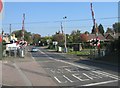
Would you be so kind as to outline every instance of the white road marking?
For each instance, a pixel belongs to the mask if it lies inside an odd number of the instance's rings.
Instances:
[[[107,73],[106,72],[104,73],[104,72],[101,71],[91,71],[98,74],[100,74],[107,77],[109,77],[114,79],[119,80],[118,76]],[[105,73],[106,73],[106,74]]]
[[[86,81],[90,79],[82,79],[79,77],[75,75],[80,75],[78,74],[73,74],[71,75],[81,81]]]
[[[35,58],[33,57],[32,58],[35,62]]]
[[[120,81],[120,77],[109,73],[102,71],[96,71],[99,73],[112,76],[119,79]]]
[[[103,75],[103,76],[107,76],[114,79],[117,79],[117,80],[110,81],[102,82],[91,84],[88,85],[95,85],[107,83],[111,82],[118,81],[118,77],[118,76],[102,71],[97,72],[99,71],[91,71],[98,74],[99,73]],[[69,64],[73,66],[74,66],[88,70],[91,70],[91,68],[85,66],[81,66],[76,64],[65,61],[56,59],[53,58],[44,53],[45,52],[39,51],[43,54],[44,54],[50,59],[61,62]],[[74,77],[80,80],[82,80],[80,78],[74,75],[73,74]],[[92,79],[92,78],[91,77],[91,79]],[[87,78],[87,80],[88,80],[88,79]]]
[[[60,62],[66,63],[71,65],[74,66],[84,69],[90,70],[90,68],[85,66],[82,66],[72,63],[66,61],[55,59],[51,57],[50,57],[47,55],[49,59],[50,59]]]
[[[45,60],[47,61],[37,61],[43,63],[53,62],[55,61],[51,61],[47,60],[49,61]]]
[[[31,84],[30,80],[28,80],[28,78],[26,76],[15,63],[13,64],[18,71],[19,73],[23,79],[27,87],[28,86],[32,86],[32,82]]]
[[[62,83],[58,78],[54,76],[54,77],[57,81],[58,83]]]
[[[67,72],[72,72],[72,71],[66,68],[65,70],[69,71]]]
[[[66,68],[70,66],[68,66],[61,66],[58,68]]]
[[[34,61],[35,61],[35,59],[32,55],[32,53],[30,53],[31,56]]]
[[[101,76],[94,74],[90,72],[89,74],[92,76],[94,77],[92,78],[99,78],[97,79],[102,78]]]
[[[68,80],[68,81],[73,82],[73,81],[68,78],[68,77],[64,75],[62,76]]]
[[[50,71],[53,73],[55,73],[55,70],[51,69]]]
[[[94,83],[82,85],[80,86],[93,86],[97,85],[110,83],[119,81],[117,80],[113,80],[109,81],[102,82],[96,83]]]
[[[84,75],[90,79],[93,80],[93,78],[84,73],[82,74]]]
[[[0,84],[0,85],[5,86],[12,86],[14,85],[5,84],[4,83]],[[2,88],[2,87],[1,86],[1,88]]]

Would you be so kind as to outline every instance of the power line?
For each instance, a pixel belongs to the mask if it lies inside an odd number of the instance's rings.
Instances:
[[[27,22],[24,24],[36,24],[49,23],[57,23],[64,22],[64,20],[61,20],[57,21],[43,21],[31,22]],[[77,20],[66,20],[66,22],[71,22],[84,21],[91,21],[93,19],[79,19]],[[105,18],[98,18],[95,20],[106,20],[115,19],[119,19],[120,17],[107,17]],[[3,23],[3,25],[13,24],[16,25],[23,24],[21,23]]]

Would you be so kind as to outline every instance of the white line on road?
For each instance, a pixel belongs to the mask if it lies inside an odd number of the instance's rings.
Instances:
[[[69,79],[69,78],[64,75],[62,76],[68,80],[68,81],[73,82],[75,82]]]
[[[33,57],[32,58],[35,62],[35,58]]]
[[[113,82],[117,82],[119,80],[112,80],[110,81],[101,82],[97,83],[94,83],[82,85],[79,86],[93,86],[103,84],[112,83]]]
[[[80,75],[78,74],[73,74],[71,75],[81,81],[86,81],[90,79],[82,79],[79,77],[75,75]]]
[[[27,87],[28,86],[32,86],[32,82],[31,84],[30,80],[28,80],[28,78],[26,76],[15,63],[13,64],[18,71],[19,73],[23,79]]]
[[[89,70],[91,70],[91,68],[84,66],[82,66],[72,63],[66,61],[55,59],[49,56],[40,50],[41,53],[44,54],[50,59],[60,62],[66,63],[71,65],[74,66],[84,69]],[[91,72],[98,73],[102,73],[100,74],[105,75],[111,78],[118,79],[119,77],[115,75],[107,73],[108,72],[101,71],[97,72],[99,71],[93,71]]]
[[[84,73],[82,74],[84,75],[90,79],[93,80],[93,78]]]
[[[113,76],[113,77],[118,78],[120,79],[119,76],[114,75],[106,72],[100,71],[96,71],[99,73],[100,73]],[[93,72],[94,72],[94,71],[93,70]]]
[[[119,77],[115,75],[111,74],[101,71],[92,71],[92,72],[103,75],[104,76],[106,76],[114,79],[119,80]]]
[[[63,83],[60,81],[58,81],[60,80],[56,77],[54,77],[59,83]]]

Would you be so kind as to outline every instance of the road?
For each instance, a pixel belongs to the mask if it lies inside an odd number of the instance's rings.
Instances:
[[[118,86],[118,81],[119,79],[117,69],[119,69],[115,66],[98,63],[93,62],[88,60],[84,60],[84,58],[80,57],[76,57],[68,55],[67,55],[63,53],[52,52],[47,50],[42,47],[38,47],[39,51],[37,52],[27,52],[33,47],[31,46],[27,47],[26,48],[26,54],[25,58],[8,58],[3,60],[2,67],[2,84],[6,86],[69,86],[73,87],[84,86]]]
[[[64,54],[54,53],[53,52],[49,52],[42,48],[39,48],[39,52],[34,53],[33,51],[32,55],[33,59],[42,66],[45,70],[52,78],[57,84],[57,85],[62,86],[117,86],[118,84],[118,75],[117,68],[112,66],[112,72],[109,68],[110,66],[108,65],[100,64],[87,61],[83,61],[79,62],[75,61],[74,58],[67,57],[67,59]],[[104,69],[105,68],[107,69]]]

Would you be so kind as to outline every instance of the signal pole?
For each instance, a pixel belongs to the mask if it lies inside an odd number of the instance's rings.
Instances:
[[[24,33],[25,29],[24,24],[25,18],[25,14],[23,14],[23,18],[22,25],[22,34],[21,39],[23,44],[25,42],[24,39]],[[24,57],[25,53],[25,49],[24,45],[22,45],[21,52],[21,57]]]
[[[22,37],[21,38],[23,42],[24,40],[24,29],[25,31],[24,24],[25,18],[25,14],[23,14],[23,18],[22,25]]]
[[[95,19],[94,12],[92,6],[92,2],[90,3],[91,9],[91,11],[93,23],[95,34],[96,38],[96,42],[98,38],[98,29],[97,24]],[[98,48],[98,55],[100,55],[100,46],[96,46],[95,48]]]
[[[10,28],[10,41],[11,39],[11,23],[10,26],[9,30]]]
[[[98,36],[98,31],[97,24],[95,18],[93,9],[92,2],[90,4],[91,8],[91,12],[92,16],[93,24],[95,31],[94,29],[96,37]]]

